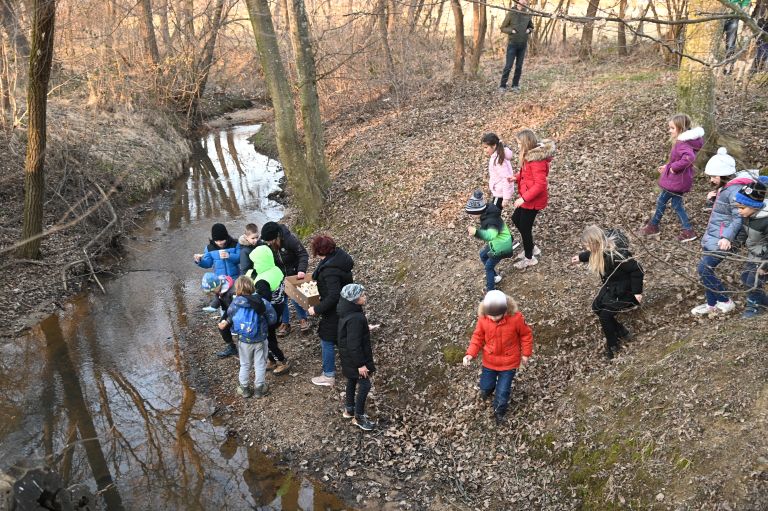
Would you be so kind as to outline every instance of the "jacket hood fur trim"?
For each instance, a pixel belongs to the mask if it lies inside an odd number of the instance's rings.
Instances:
[[[684,141],[688,141],[693,140],[704,137],[705,133],[704,129],[701,127],[696,127],[691,129],[684,132],[677,137],[677,141],[681,142]]]
[[[545,139],[540,142],[538,146],[528,151],[525,157],[525,161],[535,161],[548,160],[553,158],[556,152],[555,142],[550,139]]]
[[[518,306],[516,302],[513,298],[508,295],[506,295],[507,306],[507,310],[504,315],[511,316],[518,312]],[[478,316],[480,317],[486,315],[484,309],[482,301],[478,304]]]

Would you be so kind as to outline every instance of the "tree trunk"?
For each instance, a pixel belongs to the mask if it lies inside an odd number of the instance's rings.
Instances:
[[[704,151],[699,154],[705,154],[716,139],[715,110],[715,76],[712,68],[695,61],[686,56],[693,57],[709,64],[716,63],[722,32],[722,22],[716,21],[686,25],[686,34],[683,55],[677,81],[677,97],[678,111],[686,113],[698,124],[704,128],[706,134]],[[717,0],[691,0],[688,9],[688,15],[691,20],[708,16],[712,13],[724,12],[722,6]]]
[[[388,13],[387,0],[379,0],[376,15],[377,13],[379,35],[384,53],[386,68],[387,68],[388,78],[390,82],[389,87],[392,88],[394,84],[395,76],[394,64],[389,43],[388,18]]]
[[[591,57],[592,53],[592,42],[594,25],[594,21],[589,21],[583,25],[583,29],[581,43],[579,53],[579,57],[582,59],[587,59]],[[586,16],[589,17],[593,17],[596,15],[599,5],[599,0],[589,0]]]
[[[164,48],[164,53],[166,56],[172,53],[171,48],[172,44],[168,16],[168,4],[169,0],[160,0],[159,14],[160,18],[160,30]]]
[[[21,241],[25,243],[17,251],[17,257],[35,259],[40,257],[40,249],[43,217],[44,183],[44,162],[46,143],[46,119],[48,86],[54,48],[55,0],[34,0],[31,38],[32,36],[27,94],[28,128],[28,138],[25,162],[23,225]]]
[[[312,43],[309,31],[309,24],[303,0],[291,0],[289,18],[291,37],[296,63],[299,97],[300,101],[306,151],[306,157],[309,168],[310,179],[316,183],[324,195],[330,186],[330,179],[325,156],[324,133],[320,112],[319,100],[317,90],[317,76]]]
[[[464,77],[464,60],[465,56],[464,37],[464,23],[463,14],[459,0],[451,0],[451,4],[455,23],[455,41],[454,52],[453,79],[456,80]]]
[[[153,21],[153,14],[151,0],[140,0],[142,22],[141,23],[147,56],[149,60],[154,66],[158,66],[160,60]]]
[[[10,0],[0,0],[0,22],[8,37],[14,44],[18,55],[24,59],[28,58],[30,53],[29,42],[24,32],[20,27],[18,17],[14,8]]]
[[[618,30],[617,34],[618,46],[618,54],[622,56],[627,56],[628,54],[625,25],[624,23],[620,22],[617,28]],[[627,4],[627,0],[619,0],[619,18],[624,19],[626,12]]]
[[[278,150],[283,167],[305,225],[312,226],[318,223],[322,200],[320,189],[306,174],[306,160],[302,151],[296,124],[295,112],[290,87],[281,58],[267,0],[245,0],[248,10],[261,63],[274,108]]]
[[[202,58],[199,65],[196,70],[197,74],[197,80],[194,86],[194,91],[189,112],[190,117],[195,124],[197,120],[200,100],[204,94],[213,60],[217,38],[222,23],[224,0],[217,0],[215,7],[209,35],[202,52]]]
[[[388,34],[392,34],[396,27],[397,5],[397,0],[387,0],[387,26]]]
[[[644,22],[640,21],[637,28],[634,32],[631,44],[633,48],[636,44],[640,34],[644,34],[643,29]],[[639,17],[641,18],[645,18],[650,7],[651,7],[651,3],[655,0],[649,0],[645,7],[642,13]]]
[[[472,78],[477,78],[479,71],[479,64],[483,49],[487,26],[487,12],[485,4],[473,3],[473,49],[470,61],[470,74]]]
[[[419,18],[424,4],[424,0],[412,0],[408,15],[409,17],[409,33],[413,33],[417,24]]]

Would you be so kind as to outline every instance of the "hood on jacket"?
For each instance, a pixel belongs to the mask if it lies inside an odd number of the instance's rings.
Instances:
[[[220,247],[215,244],[214,240],[209,240],[209,244],[207,248],[208,252],[212,252],[220,250],[224,250],[234,248],[238,245],[238,241],[231,237],[227,237],[227,242],[224,247]]]
[[[550,139],[545,139],[540,142],[538,146],[528,151],[525,157],[525,161],[532,161],[551,160],[555,156],[556,150],[556,146],[554,141]]]
[[[684,132],[680,134],[677,138],[677,142],[689,141],[693,141],[704,137],[705,133],[704,129],[701,127],[695,127]]]
[[[271,248],[265,245],[259,245],[250,254],[250,258],[253,263],[253,270],[256,275],[253,281],[265,280],[269,285],[272,292],[279,288],[280,284],[284,277],[282,271],[276,266]]]
[[[488,203],[483,213],[481,213],[480,217],[481,229],[486,229],[492,227],[501,232],[504,224],[501,215],[501,210],[494,203]]]
[[[260,302],[262,298],[257,295],[241,295],[234,298],[232,304],[241,307],[255,308],[254,305]]]
[[[507,310],[504,315],[512,316],[518,312],[518,306],[516,302],[513,298],[508,295],[506,295],[507,306]],[[482,300],[478,306],[477,312],[479,317],[486,316]]]
[[[253,247],[257,246],[259,241],[255,244],[251,244],[248,240],[245,234],[243,234],[239,237],[238,242],[241,246],[248,247]]]
[[[337,314],[342,318],[350,314],[363,311],[363,307],[356,303],[348,301],[344,298],[340,298],[337,307]]]

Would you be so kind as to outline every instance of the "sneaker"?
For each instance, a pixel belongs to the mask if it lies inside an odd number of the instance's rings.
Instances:
[[[637,233],[641,236],[654,236],[659,234],[660,230],[658,226],[653,224],[650,221],[644,225]]]
[[[320,386],[333,386],[335,383],[335,377],[328,377],[324,375],[320,375],[320,376],[311,378],[311,382],[315,385]]]
[[[268,395],[270,389],[268,384],[265,382],[264,384],[256,386],[253,392],[253,396],[256,398],[262,398]]]
[[[497,273],[494,277],[494,283],[497,284],[501,282],[502,278],[502,276],[501,275]]]
[[[630,341],[633,339],[633,335],[626,327],[622,327],[622,331],[617,336],[620,340],[625,341]]]
[[[677,237],[678,241],[683,242],[687,242],[695,240],[699,236],[691,229],[683,229]]]
[[[511,88],[512,92],[519,93],[521,90],[519,86],[512,86]]]
[[[751,299],[747,299],[745,309],[742,315],[742,318],[748,319],[752,318],[761,314],[765,311],[765,307],[758,304],[757,301]]]
[[[266,368],[267,371],[273,371],[277,366],[276,362],[272,360],[268,360]]]
[[[498,89],[498,92],[501,94],[503,94],[507,92],[507,88],[505,87],[500,86]]]
[[[301,319],[299,323],[300,331],[302,332],[306,332],[310,330],[311,326],[308,320],[306,319]]]
[[[477,396],[478,400],[482,402],[488,402],[488,401],[491,397],[491,393],[483,390],[479,390]]]
[[[707,315],[716,313],[720,310],[715,306],[711,306],[706,303],[697,306],[691,309],[691,314],[696,315]]]
[[[504,414],[497,411],[495,413],[494,411],[494,416],[497,426],[500,426],[504,424],[505,420],[505,416]]]
[[[368,415],[355,415],[351,423],[355,425],[361,429],[365,431],[370,431],[375,428],[375,424],[369,420]]]
[[[238,351],[234,344],[228,344],[226,348],[222,351],[218,352],[217,355],[220,358],[225,358],[230,356],[234,356],[238,355]]]
[[[291,366],[290,362],[287,360],[283,361],[277,361],[275,365],[275,367],[272,374],[279,375],[287,373],[290,370]]]
[[[283,337],[289,334],[291,329],[290,324],[286,323],[281,323],[276,332],[277,337]]]
[[[720,311],[718,312],[727,313],[731,312],[735,309],[736,305],[734,301],[729,299],[727,302],[719,302],[719,301],[715,304],[715,308],[716,308]]]
[[[354,410],[349,410],[345,408],[343,411],[342,416],[345,419],[351,419],[355,417],[354,412]]]
[[[516,268],[521,270],[535,265],[539,263],[536,257],[532,257],[531,259],[523,258],[518,262],[513,265]]]
[[[254,393],[250,386],[245,386],[238,384],[237,389],[237,394],[243,397],[244,398],[248,398],[253,397]]]
[[[209,306],[204,307],[203,306],[202,311],[209,313],[217,312],[218,310],[218,309],[213,307],[209,305]]]
[[[533,253],[533,257],[537,257],[541,254],[541,250],[538,246],[534,246]],[[524,250],[518,254],[517,259],[523,259],[525,256]]]
[[[613,360],[617,354],[619,350],[619,346],[606,346],[604,353],[605,358],[608,360]]]

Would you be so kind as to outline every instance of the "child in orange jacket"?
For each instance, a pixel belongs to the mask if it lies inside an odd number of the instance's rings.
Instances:
[[[533,349],[532,329],[527,325],[514,300],[499,290],[492,290],[486,294],[478,309],[478,322],[465,356],[463,360],[463,365],[468,366],[482,349],[483,354],[481,378],[479,384],[481,398],[488,399],[495,390],[493,408],[495,417],[498,424],[502,423],[507,410],[512,382],[519,367],[528,363]]]

